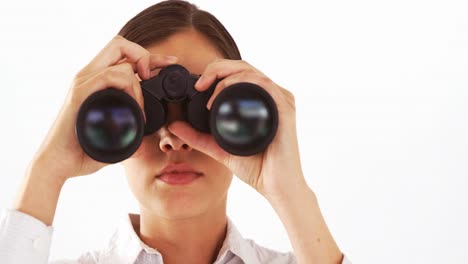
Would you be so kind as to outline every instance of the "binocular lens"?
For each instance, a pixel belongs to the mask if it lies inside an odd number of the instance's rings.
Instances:
[[[250,156],[265,150],[272,140],[276,133],[278,124],[278,114],[276,106],[272,98],[263,88],[251,83],[237,83],[226,88],[218,94],[211,109],[211,132],[218,144],[225,150],[232,154],[242,156]]]
[[[268,110],[264,103],[260,100],[241,99],[237,100],[230,100],[222,103],[216,117],[216,129],[220,136],[226,141],[232,144],[236,144],[247,145],[251,144],[260,138],[266,137],[271,130],[271,124]]]
[[[143,117],[140,109],[137,103],[130,96],[123,92],[115,89],[107,89],[95,93],[86,99],[79,111],[76,128],[77,137],[83,149],[88,155],[94,159],[102,162],[113,163],[126,159],[134,153],[140,144],[143,137],[144,123]]]
[[[135,139],[137,135],[137,128],[136,119],[128,107],[110,106],[102,106],[99,108],[94,108],[89,110],[86,114],[84,121],[84,132],[86,140],[88,141],[91,147],[101,150],[108,151],[116,151],[128,147]]]

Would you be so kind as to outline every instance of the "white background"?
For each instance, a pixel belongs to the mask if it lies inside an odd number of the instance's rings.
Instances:
[[[198,6],[214,14],[229,30],[238,44],[244,59],[260,69],[276,82],[294,93],[296,97],[299,140],[304,172],[310,185],[316,193],[328,224],[341,249],[356,263],[468,263],[468,251],[468,161],[468,2],[459,0],[333,1],[263,1],[197,1]],[[116,34],[126,21],[155,2],[147,1],[9,1],[0,3],[0,101],[1,139],[0,208],[10,207],[26,167],[56,116],[74,75]],[[137,210],[137,205],[128,189],[122,167],[116,164],[91,176],[70,180],[63,189],[54,223],[55,233],[51,254],[52,258],[72,257],[105,243],[117,222],[125,212]],[[286,232],[269,204],[248,186],[235,179],[230,191],[229,214],[245,237],[253,238],[260,244],[280,250],[291,250]]]

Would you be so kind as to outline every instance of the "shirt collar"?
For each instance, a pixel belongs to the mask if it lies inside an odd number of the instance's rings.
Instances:
[[[143,249],[151,254],[157,254],[161,257],[160,253],[155,250],[151,248],[142,241],[140,239],[135,231],[134,227],[139,227],[139,215],[133,214],[128,214],[119,224],[111,239],[105,252],[102,256],[104,258],[102,263],[134,263]]]
[[[130,214],[122,221],[121,221],[116,231],[112,237],[106,253],[103,257],[111,258],[114,262],[111,263],[134,263],[143,249],[148,254],[154,254],[158,256],[162,262],[162,256],[158,251],[145,244],[139,237],[135,231],[135,227],[139,229],[140,215],[136,214]],[[220,250],[215,263],[224,263],[228,260],[234,257],[238,257],[245,263],[251,263],[254,259],[252,254],[254,254],[252,246],[249,240],[244,239],[230,218],[228,216],[227,230],[226,237]]]
[[[215,263],[225,263],[225,261],[232,257],[231,253],[232,254],[240,258],[245,263],[252,263],[253,257],[252,258],[253,249],[250,244],[248,240],[244,239],[234,224],[232,220],[228,217],[227,229],[226,236]]]

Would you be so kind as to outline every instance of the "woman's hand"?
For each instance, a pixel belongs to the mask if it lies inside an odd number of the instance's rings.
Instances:
[[[143,97],[139,81],[135,73],[142,79],[149,79],[151,70],[162,67],[175,62],[176,58],[150,54],[146,49],[135,43],[129,41],[120,36],[115,36],[96,57],[75,76],[63,106],[33,161],[44,164],[54,172],[65,180],[70,177],[91,174],[108,164],[95,161],[84,152],[78,142],[75,132],[75,123],[80,106],[87,97],[93,93],[111,87],[122,90],[134,98],[144,110]]]
[[[13,208],[37,218],[47,225],[52,224],[62,185],[71,177],[90,174],[107,165],[93,160],[82,150],[75,133],[75,124],[80,106],[87,97],[93,93],[111,87],[122,90],[134,98],[144,110],[142,92],[136,72],[141,79],[149,79],[151,70],[169,65],[176,62],[176,58],[150,54],[147,50],[135,43],[129,41],[120,36],[116,36],[93,60],[76,75],[61,110],[42,144],[29,165],[14,202]]]
[[[264,152],[248,157],[242,157],[231,155],[219,147],[211,135],[201,133],[196,131],[186,123],[179,121],[175,122],[168,127],[171,132],[193,147],[203,152],[226,165],[233,173],[260,193],[268,200],[280,218],[289,236],[298,263],[341,263],[343,257],[326,224],[319,207],[315,195],[308,186],[302,172],[296,133],[295,104],[293,95],[289,92],[272,81],[261,72],[244,61],[219,60],[210,64],[206,69],[196,85],[196,89],[200,91],[208,89],[215,79],[221,79],[208,103],[209,108],[218,94],[226,87],[239,82],[250,82],[258,85],[263,88],[272,96],[278,107],[279,119],[278,130],[272,142]]]
[[[290,92],[276,84],[261,72],[246,62],[238,60],[227,60],[221,59],[209,64],[194,87],[200,91],[206,90],[217,79],[223,79],[217,85],[207,105],[209,110],[217,95],[225,88],[239,82],[250,82],[258,85],[267,91],[277,104],[279,116],[279,124],[277,132],[272,142],[264,152],[248,157],[233,156],[219,147],[212,136],[196,131],[185,122],[177,121],[169,125],[169,130],[188,144],[224,164],[236,175],[268,199],[276,199],[295,191],[306,186],[301,167],[296,132],[295,109],[294,97]]]

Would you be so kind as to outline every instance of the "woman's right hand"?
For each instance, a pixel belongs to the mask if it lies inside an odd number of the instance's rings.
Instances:
[[[43,142],[28,167],[13,204],[14,209],[27,214],[41,221],[47,225],[52,225],[59,197],[63,184],[71,177],[90,174],[107,165],[91,159],[82,149],[75,133],[75,125],[79,109],[84,100],[93,93],[111,87],[122,90],[134,98],[144,110],[142,93],[138,78],[149,79],[151,70],[175,63],[176,58],[150,54],[147,50],[135,43],[129,41],[120,36],[116,36],[93,60],[76,75],[63,105],[56,119]]]
[[[143,47],[120,36],[115,36],[96,57],[75,76],[65,101],[56,119],[32,161],[30,167],[39,167],[43,171],[50,172],[64,182],[71,177],[92,174],[108,164],[95,161],[84,152],[79,144],[75,131],[75,125],[79,109],[84,100],[93,93],[111,87],[122,90],[134,98],[143,110],[144,99],[136,72],[142,80],[150,78],[150,71],[154,69],[159,68],[175,63],[177,58],[173,57],[151,54]]]

